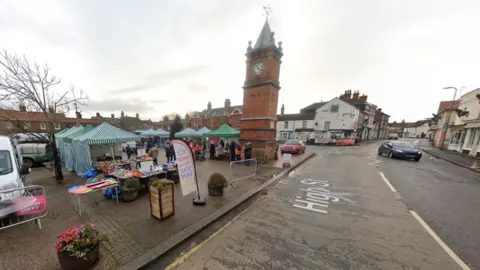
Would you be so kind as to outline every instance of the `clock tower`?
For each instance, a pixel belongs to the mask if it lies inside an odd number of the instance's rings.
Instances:
[[[281,60],[283,55],[282,50],[282,42],[275,44],[274,34],[271,30],[267,19],[253,48],[250,41],[247,49],[246,72],[246,79],[243,87],[244,91],[243,110],[240,126],[240,142],[243,143],[251,142],[253,147],[253,157],[259,160],[270,160],[275,157],[276,143],[276,130],[278,97],[280,88],[279,79]]]

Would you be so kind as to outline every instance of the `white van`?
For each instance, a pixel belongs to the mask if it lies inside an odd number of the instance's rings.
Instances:
[[[30,173],[30,168],[27,166],[23,166],[21,156],[16,146],[8,137],[0,136],[0,211],[2,206],[10,202],[14,199],[23,195],[24,191],[20,190],[24,187],[24,182],[26,178],[26,175]],[[13,190],[18,189],[13,192],[8,192],[9,190]]]

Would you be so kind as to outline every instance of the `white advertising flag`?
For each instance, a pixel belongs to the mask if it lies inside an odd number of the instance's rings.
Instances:
[[[179,177],[183,196],[185,196],[189,194],[197,189],[196,182],[196,177],[194,159],[191,151],[189,147],[184,141],[175,139],[172,141],[176,157]]]

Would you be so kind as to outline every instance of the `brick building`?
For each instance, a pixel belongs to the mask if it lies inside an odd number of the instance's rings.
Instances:
[[[122,111],[120,117],[121,118],[115,118],[115,114],[111,114],[110,117],[104,117],[99,113],[97,111],[96,116],[90,118],[92,119],[99,120],[102,122],[107,122],[120,128],[127,131],[133,132],[139,130],[145,130],[153,128],[159,128],[159,125],[149,119],[150,120],[141,120],[137,112],[135,117],[130,117],[132,116],[125,115],[124,111]]]
[[[211,102],[208,102],[207,107],[205,110],[198,112],[194,112],[191,116],[189,122],[189,127],[195,129],[206,127],[212,130],[216,129],[222,125],[227,124],[236,129],[240,129],[240,120],[242,116],[242,105],[232,106],[230,99],[226,99],[223,107],[216,108],[212,108]]]

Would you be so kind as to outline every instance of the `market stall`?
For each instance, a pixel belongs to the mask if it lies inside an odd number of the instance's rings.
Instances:
[[[211,130],[205,127],[202,127],[202,128],[196,131],[197,136],[203,136],[203,134],[211,132]]]
[[[190,128],[187,128],[179,132],[175,133],[175,137],[178,138],[186,138],[195,137],[199,137],[199,136],[196,131]]]
[[[63,132],[55,134],[55,136],[56,146],[60,154],[61,161],[64,162],[65,162],[65,155],[63,139],[64,138],[69,135],[72,134],[77,131],[83,129],[83,127],[81,126],[75,126]]]
[[[166,131],[162,129],[154,130],[155,129],[151,129],[146,131],[145,131],[140,134],[143,137],[158,137],[157,146],[159,147],[163,147],[164,143],[168,140],[170,134]]]
[[[86,126],[78,129],[66,136],[62,137],[63,142],[64,154],[64,160],[66,169],[70,171],[74,171],[75,163],[75,152],[74,147],[72,143],[72,140],[88,132],[93,129],[93,125],[88,125]]]
[[[225,124],[221,125],[219,128],[213,131],[205,133],[201,136],[206,137],[211,137],[226,138],[230,138],[239,137],[241,132]]]
[[[102,153],[111,153],[112,158],[116,155],[114,150],[121,151],[121,144],[130,141],[136,141],[140,139],[140,136],[123,130],[107,123],[102,123],[102,124],[86,133],[82,135],[72,139],[73,149],[74,147],[75,170],[78,175],[82,175],[92,167],[92,156],[98,156]]]

